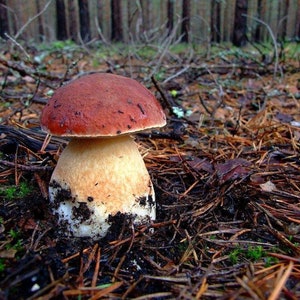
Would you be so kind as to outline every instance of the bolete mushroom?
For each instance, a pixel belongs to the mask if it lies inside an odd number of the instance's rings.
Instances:
[[[109,218],[119,213],[131,215],[135,223],[141,223],[154,220],[156,216],[155,196],[151,179],[135,142],[130,134],[152,128],[161,127],[166,124],[166,117],[160,105],[151,92],[135,80],[121,76],[105,73],[98,73],[84,76],[58,88],[43,110],[41,118],[41,128],[52,135],[69,137],[70,141],[62,153],[51,177],[49,188],[49,197],[54,213],[57,214],[60,227],[71,236],[96,238],[105,236],[110,225]]]

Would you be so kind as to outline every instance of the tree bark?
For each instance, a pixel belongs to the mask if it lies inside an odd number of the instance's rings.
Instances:
[[[221,40],[220,30],[221,22],[221,5],[220,3],[216,1],[212,1],[211,10],[211,29],[212,35],[211,33],[212,41],[213,42],[219,43]]]
[[[265,0],[258,0],[257,13],[257,18],[260,20],[264,20],[265,8]],[[257,24],[256,27],[255,33],[255,37],[254,41],[257,42],[261,42],[263,39],[263,26],[261,24]]]
[[[247,29],[247,18],[245,15],[247,14],[248,4],[248,0],[237,0],[236,2],[235,13],[234,28],[233,37],[233,41],[232,41],[235,46],[240,47],[245,46],[247,42],[247,35],[246,37]]]
[[[169,33],[173,30],[174,24],[174,0],[168,0],[167,5],[167,28]]]
[[[142,11],[143,24],[142,25],[143,31],[147,31],[146,32],[152,29],[153,29],[153,14],[152,16],[153,10],[153,1],[145,0],[143,0],[139,3],[141,3]]]
[[[44,31],[43,16],[41,15],[37,18],[38,26],[38,39],[41,43],[44,39],[45,35]],[[39,0],[34,1],[36,2],[36,6],[37,12],[38,13],[40,12],[42,8],[41,8]]]
[[[0,0],[0,37],[4,39],[8,39],[7,38],[5,35],[5,33],[9,33],[9,28],[8,17],[6,5],[6,0]]]
[[[69,22],[68,26],[69,30],[69,34],[72,41],[77,42],[78,40],[78,17],[76,11],[76,5],[75,0],[68,0],[68,4]]]
[[[57,39],[60,40],[67,40],[68,38],[67,28],[66,19],[65,5],[64,0],[56,0],[56,7],[57,19],[56,23],[57,31]]]
[[[298,4],[297,17],[296,32],[296,34],[295,39],[299,41],[300,37],[300,1],[298,0]]]
[[[87,42],[90,41],[91,37],[90,29],[89,16],[89,11],[88,0],[78,0],[79,10],[80,28],[80,32],[83,42]]]
[[[191,6],[190,0],[183,0],[182,7],[182,24],[181,33],[183,34],[182,41],[183,42],[188,43],[190,39],[190,4]]]
[[[122,13],[121,0],[111,0],[111,27],[112,25],[111,32],[111,37],[112,41],[123,41],[122,19]]]

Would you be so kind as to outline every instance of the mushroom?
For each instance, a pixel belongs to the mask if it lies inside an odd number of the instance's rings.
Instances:
[[[110,217],[120,213],[132,216],[135,224],[139,224],[154,220],[156,216],[155,195],[151,179],[144,162],[135,142],[130,134],[153,128],[165,126],[166,122],[166,117],[160,105],[151,92],[135,80],[121,76],[105,73],[97,73],[79,78],[57,89],[53,96],[44,108],[41,117],[41,128],[50,134],[70,138],[68,145],[63,151],[51,176],[49,187],[49,198],[53,211],[58,217],[59,226],[69,235],[79,237],[89,237],[96,238],[105,236],[110,225]]]

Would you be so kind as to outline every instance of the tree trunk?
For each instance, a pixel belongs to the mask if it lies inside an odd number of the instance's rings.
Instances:
[[[254,42],[259,42],[261,34],[261,25],[259,24],[255,21],[256,22],[255,25],[254,39]],[[258,20],[259,19],[261,19],[261,14],[262,0],[258,0],[257,8],[257,12],[256,12]]]
[[[122,19],[122,12],[121,1],[119,0],[111,0],[111,26],[112,24],[111,33],[111,37],[112,41],[123,41]]]
[[[80,28],[80,32],[83,42],[87,42],[90,41],[91,37],[90,29],[89,16],[89,11],[88,0],[78,0],[79,10]]]
[[[182,5],[182,24],[181,33],[183,34],[182,41],[186,43],[189,42],[190,28],[190,0],[183,0]]]
[[[297,18],[296,30],[296,34],[294,38],[295,39],[299,41],[300,37],[300,2],[299,0],[297,1],[298,3]]]
[[[169,33],[173,30],[174,24],[174,0],[168,0],[167,5],[167,28]]]
[[[211,36],[212,38],[212,42],[214,42],[219,43],[221,40],[220,30],[221,20],[221,15],[220,17],[221,11],[221,4],[217,1],[212,1],[211,10],[211,32],[212,32]]]
[[[77,42],[78,40],[78,18],[76,10],[76,5],[75,0],[68,0],[68,6],[69,20],[69,24],[68,26],[69,30],[69,34],[72,41]]]
[[[9,33],[8,15],[7,12],[6,4],[6,0],[0,0],[0,37],[4,39],[8,39],[7,38],[5,35],[5,33]]]
[[[240,47],[245,46],[247,42],[247,35],[246,37],[247,29],[247,17],[246,17],[248,6],[248,0],[237,0],[236,3],[235,11],[234,30],[233,35],[233,39],[232,41],[235,46]]]
[[[289,1],[288,10],[289,21],[288,21],[286,33],[286,39],[288,40],[292,40],[294,36],[295,38],[297,35],[297,21],[299,21],[299,19],[297,20],[298,15],[299,17],[299,11],[300,9],[298,5],[299,5],[299,0],[297,4],[297,1]]]
[[[43,16],[41,15],[37,18],[38,26],[38,39],[41,43],[45,37],[44,28],[43,20]],[[42,9],[40,5],[40,1],[39,0],[35,0],[36,4],[37,13],[39,13],[41,10]]]
[[[65,5],[64,0],[56,0],[56,6],[57,20],[56,24],[57,30],[57,39],[60,40],[67,40],[68,38],[67,27],[66,22],[66,18]]]
[[[152,8],[152,1],[144,0],[143,0],[139,3],[141,3],[142,13],[142,17],[143,21],[142,26],[142,30],[146,32],[152,29],[153,29],[152,18],[150,17],[152,17],[151,13],[153,12]]]

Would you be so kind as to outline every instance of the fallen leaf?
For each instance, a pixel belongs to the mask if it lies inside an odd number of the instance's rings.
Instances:
[[[222,183],[226,182],[230,180],[234,180],[248,176],[251,172],[250,168],[247,168],[250,166],[250,162],[244,159],[238,158],[234,159],[229,160],[222,164],[218,164],[214,166],[217,172],[217,175]]]
[[[266,183],[260,184],[260,188],[261,186],[262,191],[268,192],[272,192],[278,189],[276,187],[271,181],[267,181]]]
[[[12,249],[8,249],[2,250],[0,252],[0,258],[14,258],[16,253],[17,253],[17,250],[10,248]]]

